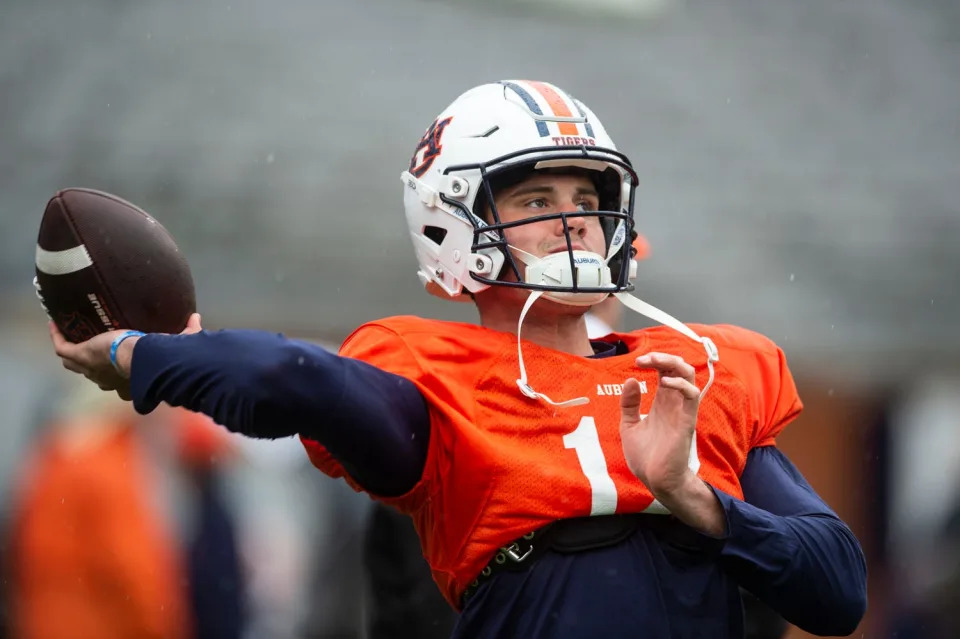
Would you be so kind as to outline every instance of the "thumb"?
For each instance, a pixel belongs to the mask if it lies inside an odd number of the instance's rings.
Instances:
[[[642,396],[639,382],[633,378],[628,378],[624,384],[620,401],[622,421],[636,422],[640,421],[639,416],[640,405]]]

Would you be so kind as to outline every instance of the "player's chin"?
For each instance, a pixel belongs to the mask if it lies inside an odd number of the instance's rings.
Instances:
[[[541,297],[536,304],[540,307],[540,313],[548,312],[556,316],[573,317],[577,317],[582,316],[588,312],[593,304],[587,303],[581,305],[579,304],[565,303],[543,297]],[[578,294],[566,294],[572,297]]]

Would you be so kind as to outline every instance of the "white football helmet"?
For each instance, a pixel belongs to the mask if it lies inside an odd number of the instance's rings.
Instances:
[[[543,82],[514,80],[481,85],[465,92],[441,113],[420,139],[407,171],[403,172],[405,214],[419,263],[418,276],[429,292],[450,299],[469,299],[463,292],[476,293],[494,284],[543,291],[543,296],[570,304],[592,305],[613,293],[631,290],[635,269],[632,253],[634,194],[638,179],[627,157],[618,151],[599,120],[586,106],[556,86]],[[546,214],[504,225],[496,209],[491,182],[522,175],[527,171],[571,167],[595,171],[601,210]],[[542,259],[507,249],[503,228],[561,218],[566,229],[566,217],[598,216],[606,238],[606,255],[574,251],[567,227],[568,251]],[[499,278],[505,269],[512,269],[518,281],[504,281]],[[527,263],[527,277],[522,277],[514,258]],[[488,205],[493,219],[484,219]]]
[[[628,294],[635,276],[633,215],[637,177],[629,161],[616,147],[593,112],[562,90],[545,82],[512,80],[478,86],[461,95],[439,115],[420,140],[407,170],[402,173],[405,213],[417,255],[419,277],[429,292],[451,299],[463,299],[492,285],[519,287],[530,291],[517,323],[518,389],[527,397],[561,407],[581,405],[590,401],[585,396],[558,402],[535,390],[527,378],[520,337],[525,316],[540,296],[564,304],[592,306],[612,294],[629,309],[671,327],[704,345],[710,377],[701,391],[701,397],[712,384],[718,354],[714,344],[668,314]],[[565,167],[590,171],[599,192],[600,210],[550,213],[504,224],[495,206],[494,187],[517,182],[532,170],[552,170]],[[561,218],[566,231],[567,251],[537,257],[507,244],[503,231],[507,228]],[[598,216],[606,238],[606,255],[573,249],[567,217]],[[691,449],[691,468],[698,468],[695,439]],[[511,269],[517,281],[500,279],[505,269]],[[516,259],[527,265],[521,274]],[[484,219],[488,207],[491,219]]]

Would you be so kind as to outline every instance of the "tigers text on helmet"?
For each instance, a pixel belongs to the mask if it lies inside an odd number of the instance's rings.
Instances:
[[[429,292],[451,299],[463,299],[494,284],[541,291],[545,297],[564,303],[588,305],[599,302],[609,294],[631,290],[635,267],[632,254],[634,195],[638,179],[627,157],[618,151],[599,120],[586,106],[556,86],[544,82],[515,80],[481,85],[465,92],[441,113],[420,139],[407,171],[403,172],[405,214],[419,263],[418,276]],[[600,195],[599,210],[550,213],[507,224],[502,223],[495,204],[495,190],[500,183],[516,180],[534,170],[562,170],[566,168],[585,171],[592,176]],[[569,250],[542,258],[509,250],[504,231],[507,227],[562,219]],[[606,242],[605,255],[575,253],[566,217],[598,216]],[[499,275],[511,268],[517,281],[503,281]],[[523,275],[516,260],[526,263]]]

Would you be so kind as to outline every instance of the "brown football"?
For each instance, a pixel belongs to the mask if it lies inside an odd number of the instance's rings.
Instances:
[[[48,314],[69,341],[79,342],[106,331],[127,328],[148,332],[179,333],[196,308],[194,283],[187,261],[166,229],[142,209],[112,194],[84,188],[68,188],[57,192],[48,202],[40,226],[36,255],[36,291]]]

